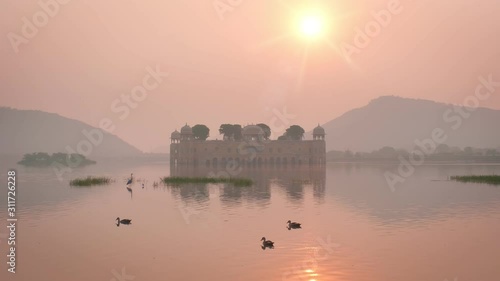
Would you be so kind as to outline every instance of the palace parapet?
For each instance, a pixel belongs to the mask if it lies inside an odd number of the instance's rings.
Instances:
[[[325,131],[319,124],[313,131],[313,140],[265,140],[265,133],[261,127],[254,125],[245,126],[241,131],[241,140],[195,140],[191,127],[186,124],[182,127],[180,132],[176,130],[171,134],[170,155],[170,161],[171,165],[184,165],[212,167],[232,165],[240,166],[285,165],[325,165],[326,154],[325,135]]]

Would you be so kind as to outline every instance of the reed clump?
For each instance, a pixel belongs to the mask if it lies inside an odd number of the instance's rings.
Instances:
[[[452,180],[468,183],[468,182],[475,183],[483,183],[496,185],[500,185],[500,175],[468,175],[466,176],[453,176],[449,178]]]
[[[235,186],[239,186],[244,187],[253,185],[253,180],[246,178],[235,178],[229,177],[231,178],[217,177],[165,177],[161,179],[163,183],[169,185],[178,185],[192,183],[208,184],[210,183],[214,184],[223,183],[229,183]]]
[[[70,181],[70,185],[73,186],[83,186],[102,185],[107,184],[111,182],[111,179],[107,177],[95,177],[89,176],[85,178],[77,178]]]

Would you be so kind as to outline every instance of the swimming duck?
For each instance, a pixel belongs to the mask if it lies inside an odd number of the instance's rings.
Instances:
[[[263,241],[263,246],[266,247],[274,247],[274,242],[270,240],[266,240],[266,238],[264,237],[262,237],[261,241]]]
[[[292,223],[289,219],[287,222],[288,223],[288,227],[289,229],[292,228],[301,228],[301,223],[293,222]]]
[[[119,222],[117,223],[126,224],[131,224],[131,219],[121,219],[121,221],[119,217],[118,216],[116,220]]]

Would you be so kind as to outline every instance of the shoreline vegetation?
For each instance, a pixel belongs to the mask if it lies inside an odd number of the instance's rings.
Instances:
[[[54,165],[71,166],[72,168],[76,167],[80,167],[97,163],[95,161],[88,159],[83,155],[75,153],[71,154],[63,153],[53,153],[51,156],[47,153],[41,152],[32,153],[24,154],[23,158],[18,164],[31,167],[46,167]]]
[[[468,175],[466,176],[451,176],[450,179],[456,181],[466,183],[482,183],[494,185],[500,185],[500,175]]]
[[[246,178],[227,178],[219,177],[221,178],[211,177],[163,177],[161,180],[164,184],[174,186],[178,186],[182,184],[197,183],[206,184],[229,183],[239,187],[247,187],[253,185],[253,180]]]
[[[500,163],[500,148],[495,149],[493,148],[488,149],[468,147],[463,148],[451,147],[445,144],[441,144],[430,150],[430,153],[424,153],[426,163]],[[403,149],[397,149],[390,146],[386,146],[371,152],[355,152],[348,150],[343,151],[331,150],[326,153],[326,162],[349,163],[356,163],[391,162],[400,162],[400,158],[408,159],[413,153],[418,153],[416,157],[420,157],[418,151],[422,152],[426,150],[416,147],[414,151],[410,151]]]
[[[73,186],[83,186],[102,185],[108,184],[112,181],[111,178],[105,177],[95,177],[89,176],[85,178],[77,178],[70,181],[70,185]]]

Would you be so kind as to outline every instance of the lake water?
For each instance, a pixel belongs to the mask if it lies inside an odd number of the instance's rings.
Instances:
[[[290,167],[273,169],[247,168],[239,176],[251,177],[255,182],[252,187],[234,187],[230,185],[189,185],[178,187],[153,186],[153,182],[172,173],[167,162],[139,164],[100,161],[96,164],[65,174],[63,182],[59,181],[51,169],[26,168],[17,166],[17,274],[7,273],[7,258],[6,227],[0,228],[0,251],[3,258],[0,280],[101,281],[208,280],[244,280],[421,281],[500,281],[500,187],[481,184],[465,184],[447,181],[448,176],[467,174],[500,174],[500,165],[423,165],[396,190],[390,190],[382,174],[395,167],[385,165],[328,164],[324,169],[301,169]],[[86,175],[106,175],[116,180],[111,185],[86,188],[69,187],[69,179]],[[0,219],[6,226],[6,175],[10,161],[2,161]],[[211,170],[194,171],[181,169],[172,171],[178,175],[207,175]],[[261,249],[262,235],[275,242],[275,249]],[[287,230],[286,220],[300,221],[304,228]],[[132,172],[136,180],[131,193],[126,190],[125,183]],[[131,225],[115,225],[116,217],[133,219]]]

